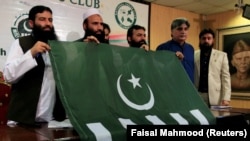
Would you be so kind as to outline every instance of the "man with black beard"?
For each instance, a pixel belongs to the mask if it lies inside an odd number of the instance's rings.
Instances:
[[[75,41],[80,42],[92,42],[101,43],[105,43],[105,35],[103,25],[103,21],[100,13],[98,9],[93,8],[89,8],[83,15],[83,29],[85,32],[85,33],[84,37],[77,40]]]
[[[205,102],[208,106],[229,106],[231,97],[231,85],[229,69],[228,58],[226,53],[215,49],[213,48],[214,44],[215,35],[212,29],[205,29],[200,32],[199,37],[199,44],[200,50],[196,50],[195,53],[195,79],[194,83]]]
[[[31,33],[34,38],[38,41],[43,41],[41,42],[47,43],[49,39],[50,40],[57,40],[57,35],[55,34],[55,30],[53,26],[51,27],[48,25],[47,25],[44,27],[43,27],[39,25],[34,25],[32,31],[32,33]]]
[[[146,42],[146,35],[145,30],[146,30],[143,26],[137,25],[133,25],[128,29],[127,34],[127,40],[130,47],[141,48],[142,48],[147,51],[149,50],[149,47]]]
[[[48,52],[50,51],[51,47],[47,44],[48,40],[56,40],[57,38],[54,30],[53,23],[52,12],[50,8],[42,5],[38,5],[31,8],[28,19],[29,25],[31,27],[32,31],[31,35],[23,37],[21,37],[13,42],[4,67],[3,72],[5,80],[9,83],[12,84],[10,98],[10,102],[7,116],[8,120],[8,124],[19,124],[36,125],[41,123],[48,122],[54,119],[59,120],[63,120],[66,118],[64,109],[61,106],[60,99],[57,99],[57,92],[56,88],[50,60]],[[57,109],[59,105],[60,109]]]

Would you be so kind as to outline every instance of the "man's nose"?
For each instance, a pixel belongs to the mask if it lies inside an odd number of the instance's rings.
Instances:
[[[103,25],[102,24],[98,24],[98,30],[103,30]]]

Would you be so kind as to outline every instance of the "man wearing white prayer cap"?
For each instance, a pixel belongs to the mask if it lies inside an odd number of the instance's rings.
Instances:
[[[100,43],[104,43],[105,35],[103,29],[103,22],[100,11],[97,9],[93,8],[89,8],[83,15],[83,29],[85,32],[85,33],[84,37],[77,40],[76,41],[93,42]]]

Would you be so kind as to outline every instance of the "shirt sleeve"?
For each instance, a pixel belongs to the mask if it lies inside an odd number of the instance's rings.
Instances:
[[[15,83],[16,82],[28,71],[38,65],[35,59],[32,55],[30,50],[28,50],[24,55],[24,53],[20,45],[19,46],[19,41],[17,38],[12,44],[9,51],[7,59],[3,68],[3,74],[6,81],[7,82],[11,84]]]
[[[221,75],[223,90],[222,93],[223,91],[222,95],[223,93],[223,99],[221,100],[225,100],[230,101],[231,97],[231,80],[229,70],[228,59],[227,54],[223,53],[224,57],[223,58],[222,68]]]

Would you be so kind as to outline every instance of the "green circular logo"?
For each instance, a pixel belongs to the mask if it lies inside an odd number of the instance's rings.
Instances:
[[[28,20],[28,14],[26,13],[24,14],[22,14],[16,18],[16,19],[13,26],[11,27],[11,31],[14,38],[16,39],[22,36],[30,35],[30,34],[32,30],[29,25]]]
[[[119,4],[116,8],[115,13],[115,17],[116,21],[120,27],[125,28],[123,29],[127,29],[136,23],[137,15],[136,17],[136,12],[133,6],[130,4],[126,2],[123,2]]]

